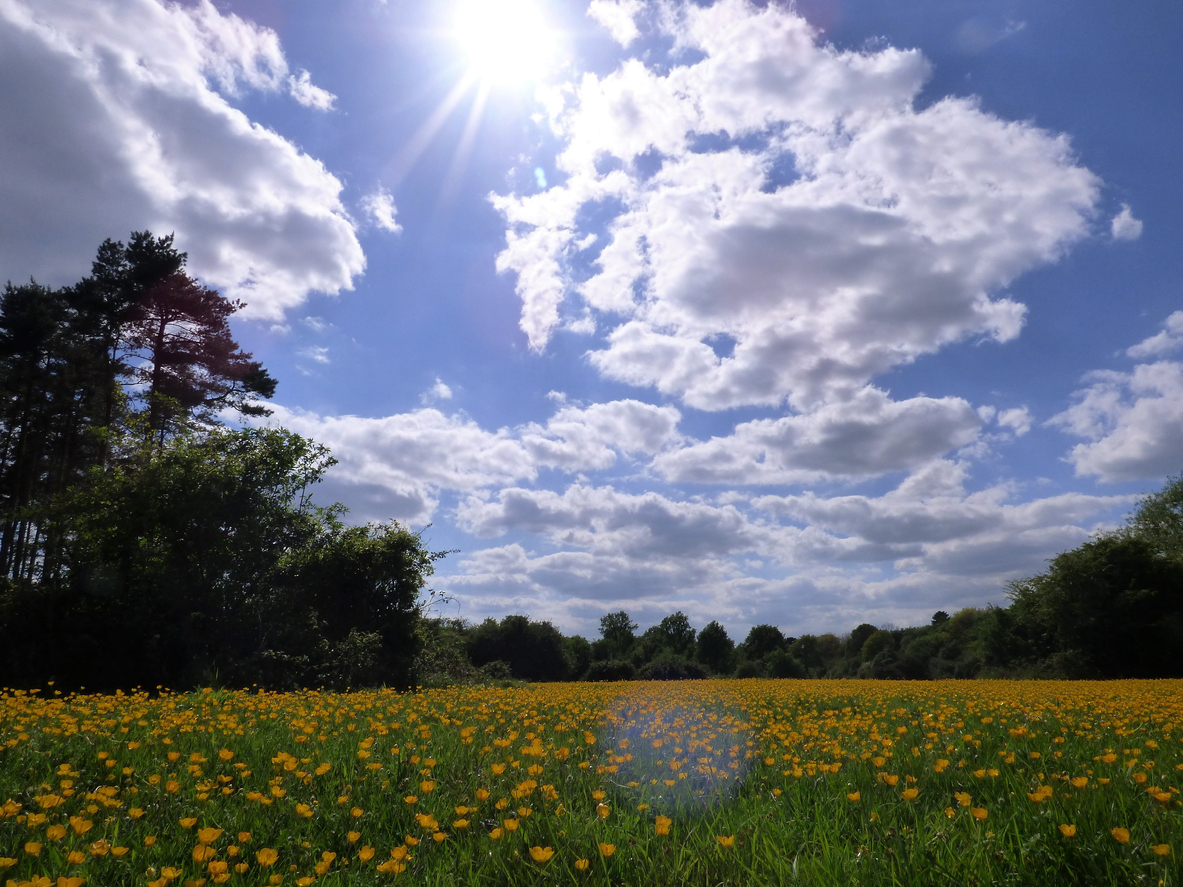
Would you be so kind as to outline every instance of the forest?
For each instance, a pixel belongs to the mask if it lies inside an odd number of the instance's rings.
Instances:
[[[430,552],[419,535],[398,523],[349,525],[342,504],[317,505],[311,492],[334,460],[325,447],[280,428],[240,427],[240,418],[266,416],[277,382],[232,336],[228,319],[243,306],[191,277],[172,237],[134,231],[126,244],[108,239],[98,249],[90,275],[67,288],[7,284],[0,298],[0,686],[104,689],[211,686],[276,688],[440,685],[457,683],[726,677],[931,679],[989,677],[1122,678],[1183,676],[1176,650],[1183,648],[1183,476],[1143,499],[1123,527],[1056,556],[1042,574],[1010,583],[1007,605],[936,612],[928,625],[904,628],[859,624],[846,633],[788,637],[775,625],[757,624],[738,643],[717,620],[696,629],[681,611],[642,631],[625,610],[603,615],[596,640],[563,635],[553,624],[517,614],[473,624],[437,616],[427,582],[443,552]]]

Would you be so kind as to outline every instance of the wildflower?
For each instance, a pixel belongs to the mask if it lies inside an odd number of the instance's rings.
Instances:
[[[493,840],[500,840],[503,836],[504,832],[502,828],[496,827],[489,832],[489,837]]]
[[[278,852],[274,849],[268,848],[264,848],[256,852],[256,858],[259,864],[264,867],[269,867],[277,861],[278,857]]]
[[[1076,828],[1075,824],[1060,824],[1058,827],[1061,834],[1067,838],[1071,838],[1075,836],[1076,832]]]
[[[364,815],[364,810],[359,807],[353,807],[350,811],[350,815],[354,818],[359,818]]]
[[[441,831],[435,831],[432,836],[433,840],[437,843],[442,843],[448,836],[447,834]]]
[[[467,828],[469,824],[469,820],[465,819],[458,819],[453,821],[452,826],[456,829],[463,829]]]
[[[67,854],[67,862],[72,865],[76,865],[84,863],[86,860],[85,854],[80,851],[72,851]]]
[[[539,864],[545,863],[551,859],[554,853],[553,849],[549,847],[534,846],[529,848],[529,851],[532,859]]]
[[[716,836],[718,843],[724,848],[732,848],[735,843],[735,836]]]
[[[375,848],[367,845],[363,845],[358,852],[358,857],[361,862],[368,862],[375,854]]]
[[[416,820],[420,826],[425,829],[430,829],[434,830],[438,828],[438,823],[432,815],[424,813],[416,814]]]
[[[970,812],[973,818],[978,821],[984,821],[988,816],[988,812],[985,808],[975,807],[971,807]]]
[[[41,854],[42,844],[35,842],[27,842],[24,846],[25,853],[31,856],[37,857]]]
[[[1073,787],[1078,789],[1083,788],[1087,785],[1089,780],[1087,776],[1073,777],[1070,782]]]
[[[47,836],[50,840],[57,841],[65,837],[67,830],[65,826],[60,824],[55,824],[48,827],[46,831]]]
[[[905,801],[912,801],[918,796],[919,792],[917,788],[908,788],[902,791],[901,795]]]
[[[197,823],[197,819],[194,817],[188,817],[180,819],[180,824],[183,828],[188,829],[193,827]]]
[[[1128,829],[1121,827],[1116,827],[1111,830],[1112,837],[1119,843],[1124,844],[1129,842],[1130,835]]]
[[[597,815],[602,819],[606,819],[610,814],[610,808],[606,805],[602,803],[597,805],[596,810]]]
[[[599,843],[599,848],[602,855],[606,857],[611,857],[615,851],[615,845],[607,843]]]
[[[349,831],[347,834],[347,840],[351,843],[355,843],[361,838],[361,833],[357,831]]]
[[[962,792],[955,792],[954,796],[960,807],[967,807],[971,806],[971,797],[968,793]]]
[[[1170,855],[1171,849],[1169,844],[1156,844],[1151,847],[1152,851],[1158,856],[1165,857]]]
[[[15,866],[19,860],[9,857],[0,857],[0,870],[3,870]]]
[[[418,797],[414,795],[409,795],[404,798],[405,804],[412,805],[418,802]]]
[[[585,871],[589,867],[590,863],[589,859],[583,858],[578,858],[574,863],[575,868],[579,871]]]
[[[511,832],[516,830],[519,825],[519,820],[515,819],[507,819],[503,821],[504,830]]]
[[[203,828],[198,831],[198,839],[199,843],[208,845],[214,843],[223,833],[223,829],[213,828]]]
[[[663,815],[657,815],[655,823],[655,831],[657,835],[662,836],[668,835],[672,823],[672,819]]]
[[[861,791],[855,791],[847,794],[846,796],[850,802],[854,803],[858,803],[861,799]]]

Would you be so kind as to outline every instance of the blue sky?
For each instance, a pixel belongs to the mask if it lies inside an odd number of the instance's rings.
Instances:
[[[1167,3],[803,0],[788,4],[551,0],[162,3],[157,0],[2,0],[0,21],[0,278],[66,284],[84,274],[99,241],[138,229],[175,232],[195,274],[247,303],[234,331],[279,380],[273,420],[330,445],[338,460],[320,494],[349,504],[354,520],[402,520],[450,550],[433,584],[452,598],[445,612],[471,619],[522,612],[592,636],[601,613],[624,607],[644,626],[679,608],[699,627],[715,618],[741,636],[752,623],[775,622],[790,633],[926,621],[934,610],[1005,601],[1005,583],[1120,521],[1137,499],[1183,469],[1183,301],[1181,297],[1183,9]]]

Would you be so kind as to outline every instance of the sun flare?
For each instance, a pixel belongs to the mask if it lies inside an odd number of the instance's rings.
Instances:
[[[530,0],[463,0],[456,7],[453,30],[474,74],[487,81],[505,84],[520,83],[536,79],[545,72],[554,55],[555,37],[537,3]]]

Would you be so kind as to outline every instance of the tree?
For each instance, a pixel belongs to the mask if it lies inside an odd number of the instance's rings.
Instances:
[[[786,639],[783,633],[775,626],[767,624],[761,624],[751,628],[742,645],[743,656],[751,661],[762,661],[766,655],[776,650],[782,649],[787,646]]]
[[[525,615],[509,615],[499,622],[489,617],[468,634],[467,643],[470,659],[475,666],[480,667],[494,661],[502,661],[508,664],[515,678],[531,681],[553,681],[566,679],[572,672],[563,636],[549,621],[535,622]]]
[[[601,617],[599,630],[601,637],[609,648],[609,658],[620,659],[625,659],[631,651],[635,640],[635,632],[638,626],[625,611],[621,610]]]
[[[732,668],[735,646],[724,627],[718,621],[712,621],[705,626],[698,635],[697,644],[697,660],[713,672],[720,674],[729,672]]]
[[[692,655],[695,643],[696,631],[691,627],[688,617],[680,610],[660,620],[658,627],[664,648],[679,656],[688,657]]]
[[[15,685],[56,676],[63,685],[85,683],[88,687],[181,686],[214,680],[281,687],[382,682],[407,686],[416,646],[419,596],[439,554],[427,552],[418,536],[395,525],[346,528],[338,518],[341,508],[317,508],[308,493],[332,461],[325,449],[287,431],[262,430],[223,431],[172,441],[146,460],[93,469],[90,481],[67,497],[56,519],[67,542],[65,581],[50,587],[16,586],[0,597],[0,680]]]
[[[129,286],[140,290],[126,317],[122,336],[134,360],[127,368],[132,381],[142,388],[147,432],[158,444],[190,422],[209,424],[221,409],[232,409],[247,415],[265,415],[270,412],[256,402],[256,397],[271,398],[277,385],[261,364],[242,351],[231,335],[228,318],[244,305],[228,299],[184,273],[186,254],[175,251],[172,235],[156,239],[146,232],[135,233],[129,250]],[[156,269],[156,275],[141,272],[143,264]]]

